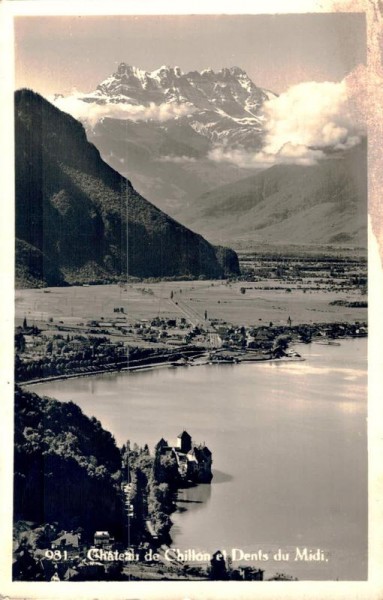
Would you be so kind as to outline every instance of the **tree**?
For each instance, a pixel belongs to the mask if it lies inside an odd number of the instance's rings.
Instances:
[[[275,358],[279,358],[280,357],[285,356],[285,352],[288,347],[288,345],[291,340],[291,336],[285,334],[281,334],[275,338],[272,349],[272,353]]]
[[[15,346],[17,351],[23,352],[25,349],[25,340],[24,336],[21,332],[15,335]]]
[[[23,324],[23,328],[24,330],[28,328],[27,321],[26,317],[24,317]]]
[[[153,466],[153,472],[155,480],[159,483],[168,483],[170,486],[174,486],[178,482],[179,476],[177,464],[175,457],[172,455],[158,455],[155,460]]]
[[[21,543],[17,551],[17,557],[15,562],[13,565],[13,579],[20,581],[34,581],[43,580],[43,571],[40,563],[33,557],[32,548],[29,543]]]
[[[213,580],[224,580],[228,579],[228,575],[227,571],[226,564],[223,553],[219,550],[214,553],[210,562],[210,567],[209,578]]]

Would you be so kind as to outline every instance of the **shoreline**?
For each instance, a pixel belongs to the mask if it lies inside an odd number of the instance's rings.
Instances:
[[[166,362],[160,363],[150,363],[146,365],[108,369],[102,369],[86,373],[77,373],[60,375],[19,382],[15,382],[15,385],[24,386],[28,386],[52,381],[56,381],[84,377],[109,373],[126,372],[135,372],[152,370],[164,368],[173,368],[196,367],[206,365],[237,365],[241,363],[256,362],[301,362],[307,360],[302,357],[292,357],[286,356],[281,358],[265,357],[251,357],[240,359],[237,361],[230,361],[226,360],[216,361],[208,360],[199,363],[191,362],[184,365],[176,365],[173,363]]]
[[[163,362],[165,363],[151,363],[147,365],[118,368],[108,369],[102,369],[95,371],[84,373],[80,373],[66,374],[31,380],[19,382],[15,382],[15,385],[26,386],[53,381],[63,380],[75,378],[87,377],[95,375],[110,373],[114,373],[126,371],[142,371],[153,370],[159,368],[165,368],[173,365]]]
[[[196,367],[204,365],[237,365],[241,363],[247,363],[254,362],[259,363],[304,362],[306,358],[299,356],[268,357],[255,356],[251,357],[251,352],[246,352],[243,357],[236,360],[221,360],[213,361],[208,359],[202,362],[193,362],[177,365],[168,361],[160,362],[156,362],[140,365],[127,366],[120,368],[101,369],[85,373],[73,373],[53,376],[19,382],[15,380],[15,385],[22,386],[31,386],[37,384],[53,381],[57,381],[75,378],[80,378],[109,373],[126,372],[135,372],[146,371],[164,368],[175,368]],[[341,346],[340,342],[330,343],[334,340],[329,341],[325,340],[313,340],[309,343],[314,343],[326,346]],[[364,338],[368,336],[349,336],[341,338],[336,338],[341,340],[358,339]],[[302,344],[304,342],[295,342]]]
[[[169,363],[167,364],[163,364],[165,363],[160,364],[156,363],[158,364],[150,365],[145,365],[144,369],[142,369],[142,367],[137,369],[137,365],[135,369],[136,370],[146,370],[152,368],[156,368],[160,367],[162,368],[166,366],[174,366]],[[272,359],[264,358],[260,360],[262,361],[261,362],[273,362],[275,363],[282,362],[287,359],[286,358],[278,359]],[[168,543],[170,548],[175,547],[176,542],[177,543],[171,533],[171,529],[170,527],[169,535],[171,539],[172,540]],[[349,344],[345,344],[346,349],[340,349],[337,355],[342,357],[342,352],[347,352],[347,348],[349,348]],[[154,577],[158,576],[157,575],[157,570],[155,566],[153,570]],[[340,338],[343,339],[347,342],[347,340],[356,339],[351,336],[347,338]],[[156,544],[155,541],[151,540],[148,544],[153,544],[153,548]],[[202,362],[202,357],[200,358],[201,362],[200,364],[207,364],[206,362]],[[270,570],[268,574],[271,575],[273,574],[273,570]],[[39,395],[43,396],[46,394],[40,393],[42,392],[37,392]],[[263,369],[269,370],[269,367],[263,367]],[[197,364],[189,365],[192,366],[198,366],[198,362]],[[320,351],[324,353],[326,353],[325,349]],[[107,372],[113,372],[110,368]],[[33,388],[31,391],[29,387],[28,391],[33,392]],[[261,361],[257,360],[252,361],[255,362],[259,362]],[[170,518],[172,517],[172,513],[169,514]],[[328,345],[325,341],[323,345]],[[47,391],[46,395],[48,396],[50,395]],[[250,370],[255,373],[255,370]],[[77,374],[73,374],[72,377],[76,375]],[[177,500],[176,503],[179,507]],[[311,349],[307,349],[308,352]],[[246,354],[244,354],[244,357],[246,357]],[[289,362],[292,359],[288,359]],[[38,383],[35,380],[34,383]],[[182,505],[182,499],[181,501],[181,507]],[[197,373],[196,372],[198,378],[198,371]],[[71,377],[72,376],[65,376],[67,377]],[[270,369],[274,370],[271,367],[270,368]],[[322,345],[322,342],[319,343]],[[277,367],[273,367],[276,368],[279,370]],[[159,567],[162,568],[162,565]],[[338,342],[338,346],[340,345]],[[81,376],[83,375],[85,374],[81,374]],[[206,500],[204,500],[205,504]],[[42,380],[45,381],[47,380]],[[213,481],[214,483],[214,478]]]

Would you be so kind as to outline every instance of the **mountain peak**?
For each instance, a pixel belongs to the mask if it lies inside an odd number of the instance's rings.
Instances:
[[[97,88],[96,95],[90,93],[88,101],[108,102],[128,102],[132,104],[147,106],[151,104],[159,105],[165,103],[182,104],[189,103],[199,110],[219,111],[227,113],[229,117],[258,117],[259,109],[268,96],[262,89],[257,87],[244,70],[237,66],[225,67],[216,72],[210,67],[200,71],[196,70],[184,73],[179,66],[162,65],[158,69],[148,72],[121,61],[116,72],[103,81]]]
[[[223,70],[221,71],[225,71],[235,76],[243,76],[243,75],[247,76],[247,73],[241,68],[237,66],[231,66],[233,67],[221,69]]]
[[[162,66],[155,70],[151,72],[152,77],[153,76],[159,73],[169,72],[171,71],[171,67],[167,65],[162,65]]]
[[[134,66],[132,66],[126,63],[123,62],[119,64],[117,71],[115,75],[134,74],[132,75],[141,74],[146,74],[146,72]]]
[[[230,145],[244,145],[258,148],[263,125],[262,106],[273,95],[256,86],[244,70],[236,65],[223,68],[216,72],[210,67],[205,69],[183,72],[179,66],[170,66],[165,64],[150,72],[138,68],[123,62],[118,65],[117,71],[101,82],[95,91],[82,98],[85,102],[103,104],[108,111],[108,106],[112,107],[111,113],[116,114],[116,105],[125,104],[140,107],[139,113],[144,115],[142,119],[187,121],[189,127],[199,136],[203,137],[213,144],[224,142]],[[127,119],[130,111],[121,109],[122,118]],[[164,107],[159,111],[153,107]],[[145,110],[152,107],[152,111]]]
[[[172,67],[167,65],[162,65],[160,68],[155,70],[148,74],[149,77],[156,79],[160,78],[161,79],[167,77],[172,76],[177,78],[182,77],[183,74],[179,66]]]

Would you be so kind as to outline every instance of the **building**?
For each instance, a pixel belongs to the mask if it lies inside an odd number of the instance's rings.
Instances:
[[[94,545],[97,547],[105,548],[105,547],[109,546],[111,542],[111,538],[109,532],[105,531],[96,531],[94,535]]]
[[[245,580],[250,580],[263,581],[264,575],[264,570],[259,569],[255,569],[251,567],[247,566],[239,566],[238,571],[240,579]]]
[[[180,452],[186,453],[190,451],[191,450],[191,446],[192,440],[191,436],[184,430],[182,433],[177,436],[177,447],[182,451]]]
[[[53,541],[51,545],[52,549],[58,548],[63,549],[78,549],[80,545],[80,538],[81,538],[80,534],[75,534],[66,532]]]
[[[210,483],[212,478],[212,453],[206,445],[203,444],[193,447],[187,455],[189,472],[194,479],[201,483]]]
[[[156,446],[156,452],[160,455],[167,455],[173,456],[176,460],[179,474],[181,479],[198,483],[210,483],[212,479],[212,454],[208,447],[204,444],[194,445],[191,437],[185,430],[178,435],[175,446],[169,446],[167,441],[162,438]]]

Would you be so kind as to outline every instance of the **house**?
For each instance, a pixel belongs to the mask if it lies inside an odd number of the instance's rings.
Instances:
[[[239,575],[241,579],[246,580],[252,580],[263,581],[264,571],[264,570],[259,569],[255,569],[251,567],[247,566],[239,566],[238,569]]]
[[[75,534],[66,532],[53,541],[51,545],[52,549],[58,548],[63,549],[75,549],[79,548],[80,544],[80,538],[81,538],[80,534]]]
[[[111,539],[109,532],[105,531],[96,531],[94,535],[94,545],[97,547],[105,548],[105,547],[110,545]]]

